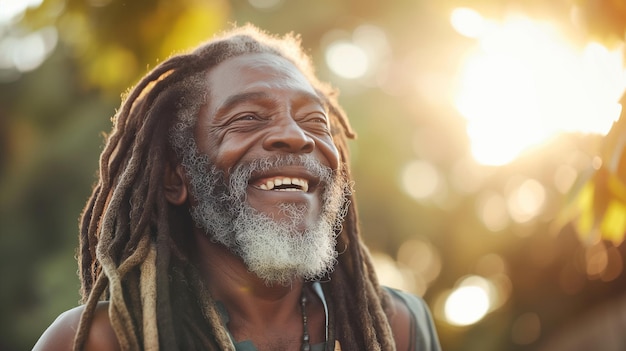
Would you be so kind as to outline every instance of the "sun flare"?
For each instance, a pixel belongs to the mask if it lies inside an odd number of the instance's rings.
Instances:
[[[451,16],[451,23],[459,33],[476,39],[476,46],[462,61],[455,98],[455,106],[467,121],[467,131],[471,144],[471,151],[477,162],[487,165],[505,165],[533,146],[538,145],[563,132],[574,132],[606,134],[621,112],[621,107],[618,103],[625,86],[625,76],[622,61],[622,50],[610,50],[598,43],[589,43],[583,48],[577,48],[558,32],[557,28],[545,22],[541,22],[519,15],[506,17],[502,22],[490,21],[468,9],[456,9]]]

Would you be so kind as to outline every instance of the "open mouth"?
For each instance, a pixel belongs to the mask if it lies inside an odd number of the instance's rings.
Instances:
[[[309,192],[309,180],[302,178],[296,177],[276,176],[265,178],[255,180],[251,185],[257,188],[262,190],[275,191],[284,191]]]

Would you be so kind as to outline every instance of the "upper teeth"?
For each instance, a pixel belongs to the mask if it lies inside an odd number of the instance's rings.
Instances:
[[[287,185],[296,185],[300,188],[287,188],[275,189],[282,191],[299,191],[308,192],[308,180],[300,178],[280,177],[273,178],[267,179],[257,187],[261,189],[266,190],[274,190],[276,186]]]

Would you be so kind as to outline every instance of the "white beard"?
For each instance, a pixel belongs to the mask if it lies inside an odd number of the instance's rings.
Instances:
[[[321,219],[317,222],[314,228],[308,229],[302,233],[297,230],[293,222],[281,221],[276,221],[266,215],[251,209],[246,210],[235,219],[234,228],[236,246],[235,250],[245,262],[249,270],[269,284],[289,285],[294,279],[301,278],[311,280],[318,279],[331,272],[335,264],[337,255],[335,248],[336,241],[332,225],[327,220]],[[289,204],[284,207],[295,207],[295,204]],[[302,211],[296,211],[302,216]]]
[[[296,279],[316,280],[333,271],[337,256],[335,234],[339,232],[349,203],[346,197],[350,192],[349,184],[344,178],[321,164],[310,155],[295,156],[291,155],[275,159],[265,159],[238,166],[230,177],[230,183],[226,186],[223,173],[210,163],[207,156],[196,153],[195,146],[183,158],[183,165],[190,180],[191,187],[190,192],[198,203],[191,210],[191,214],[197,226],[203,229],[212,240],[225,246],[242,258],[249,270],[270,285],[274,284],[289,285]],[[324,185],[322,213],[314,226],[303,231],[298,230],[299,223],[303,222],[307,209],[304,205],[297,205],[292,203],[280,204],[280,211],[286,214],[286,219],[278,221],[248,205],[245,199],[250,174],[254,171],[287,165],[294,164],[302,165],[321,178]]]

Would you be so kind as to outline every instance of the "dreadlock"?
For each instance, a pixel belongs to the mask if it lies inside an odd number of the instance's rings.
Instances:
[[[211,296],[196,267],[192,264],[186,236],[191,229],[189,214],[165,200],[163,184],[164,171],[172,162],[171,154],[176,154],[192,136],[198,113],[212,87],[207,86],[206,74],[213,67],[230,58],[251,53],[269,53],[289,59],[307,78],[329,105],[334,140],[343,161],[348,159],[347,140],[355,137],[346,116],[338,104],[336,92],[315,77],[310,60],[301,50],[300,39],[292,34],[277,39],[249,25],[234,30],[188,53],[173,56],[149,72],[125,97],[113,120],[113,131],[108,137],[100,159],[99,178],[83,212],[80,224],[80,243],[78,254],[82,301],[85,305],[74,345],[75,350],[83,349],[98,301],[109,300],[109,318],[123,350],[232,350],[232,344]],[[343,227],[338,229],[337,248],[341,254],[330,280],[322,285],[330,305],[330,340],[337,339],[345,350],[396,350],[386,314],[391,308],[389,298],[378,283],[368,251],[360,239],[356,207],[352,195],[348,195],[348,211]],[[351,180],[348,167],[344,167],[345,175]]]

